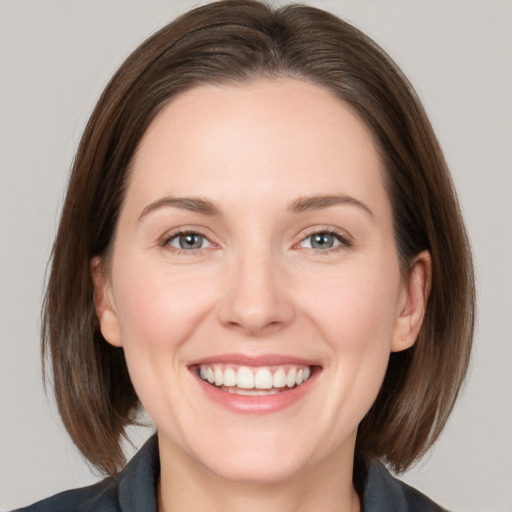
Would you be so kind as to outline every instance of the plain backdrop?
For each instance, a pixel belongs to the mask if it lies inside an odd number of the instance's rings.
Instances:
[[[72,487],[82,486],[97,480],[68,439],[51,399],[44,396],[39,357],[39,316],[46,264],[55,232],[69,170],[83,127],[104,85],[123,60],[147,35],[199,2],[185,0],[0,0],[0,409],[0,510],[8,510]],[[451,510],[470,512],[511,512],[512,506],[512,150],[512,4],[510,0],[316,0],[308,3],[330,10],[359,27],[385,48],[403,69],[423,100],[450,164],[474,248],[479,292],[479,318],[473,362],[466,389],[441,439],[425,460],[402,477]],[[150,433],[148,429],[135,432],[136,445]]]

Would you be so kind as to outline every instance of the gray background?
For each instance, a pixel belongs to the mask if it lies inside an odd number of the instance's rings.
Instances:
[[[90,111],[111,74],[134,47],[157,28],[199,2],[188,0],[0,0],[0,427],[0,510],[28,503],[65,489],[91,483],[99,477],[91,473],[68,439],[56,413],[52,398],[46,398],[42,389],[39,357],[38,322],[45,270],[73,154]],[[441,439],[425,460],[403,477],[450,509],[469,512],[512,512],[512,350],[511,339],[512,295],[512,143],[512,2],[508,0],[316,0],[308,3],[333,11],[368,33],[392,55],[413,83],[424,102],[451,166],[474,248],[479,287],[479,324],[471,373],[466,389]],[[137,444],[148,434],[148,430],[136,432]]]

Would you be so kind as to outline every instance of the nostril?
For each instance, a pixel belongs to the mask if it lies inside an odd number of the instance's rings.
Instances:
[[[224,326],[243,332],[251,336],[257,336],[274,331],[288,324],[294,315],[294,310],[289,289],[285,284],[281,274],[277,275],[272,255],[262,256],[255,256],[253,252],[248,251],[240,256],[237,268],[232,269],[231,277],[218,304],[218,318]]]
[[[255,337],[259,337],[268,335],[282,328],[285,324],[284,322],[274,321],[267,322],[264,320],[254,319],[246,320],[239,322],[231,321],[226,324],[226,326],[248,336]]]

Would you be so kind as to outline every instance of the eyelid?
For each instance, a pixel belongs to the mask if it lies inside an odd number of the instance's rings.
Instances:
[[[199,226],[193,225],[185,225],[167,231],[158,239],[158,246],[162,247],[174,253],[185,253],[189,255],[207,249],[215,249],[220,247],[220,244],[214,241],[211,232]],[[291,248],[307,250],[317,253],[331,253],[341,249],[349,248],[353,246],[353,237],[346,231],[336,227],[330,226],[312,226],[305,229],[299,234],[300,238]],[[184,249],[169,245],[169,242],[179,236],[188,234],[195,234],[202,237],[208,241],[210,246],[205,248],[191,249]],[[301,247],[301,244],[308,238],[316,234],[329,234],[336,238],[340,243],[335,247],[324,249]]]
[[[198,250],[207,248],[203,246],[206,242],[210,248],[212,245],[208,238],[198,233],[186,232],[188,233],[179,233],[175,235],[168,238],[166,242],[169,246],[177,249],[189,251],[196,249]],[[175,245],[175,242],[179,242],[181,245],[182,237],[188,237],[190,236],[199,239],[201,242],[201,247],[193,248],[195,247],[180,247],[179,245]]]
[[[353,239],[351,235],[345,231],[332,226],[313,226],[303,231],[300,235],[300,240],[292,247],[295,249],[302,249],[312,251],[316,253],[328,253],[352,247],[353,245]],[[336,238],[340,243],[335,247],[324,249],[318,249],[305,247],[301,247],[301,244],[307,239],[316,234],[329,234]]]
[[[195,254],[196,252],[219,247],[219,244],[212,240],[213,236],[207,232],[207,230],[198,226],[190,225],[185,225],[165,232],[158,240],[158,246],[168,250],[173,253],[178,253]],[[185,249],[172,246],[168,243],[177,237],[188,234],[192,234],[200,236],[209,242],[210,246],[205,248],[191,249]]]

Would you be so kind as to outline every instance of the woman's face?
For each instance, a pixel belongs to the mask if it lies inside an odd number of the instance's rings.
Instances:
[[[413,343],[421,318],[429,257],[419,256],[409,281],[402,280],[394,242],[391,206],[383,185],[383,167],[369,131],[346,105],[319,86],[290,79],[261,80],[246,86],[200,86],[175,98],[156,116],[139,145],[118,224],[108,274],[104,277],[96,260],[93,264],[98,316],[105,339],[124,349],[131,378],[141,402],[158,427],[162,464],[172,460],[200,473],[204,468],[224,478],[261,483],[283,479],[314,469],[319,475],[343,461],[351,465],[357,426],[374,401],[383,380],[390,352],[407,348]]]

